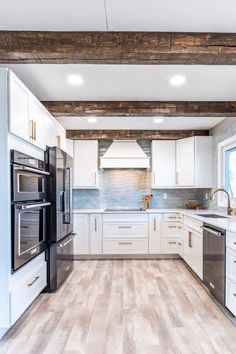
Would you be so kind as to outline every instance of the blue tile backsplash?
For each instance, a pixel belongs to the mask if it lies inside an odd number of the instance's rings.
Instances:
[[[105,169],[99,171],[100,187],[98,190],[73,190],[73,201],[75,209],[125,207],[136,208],[140,206],[144,206],[145,202],[143,198],[145,194],[153,193],[152,206],[154,208],[178,208],[191,201],[197,202],[206,207],[208,206],[208,202],[205,198],[205,193],[209,193],[210,189],[187,189],[175,190],[171,189],[163,190],[154,190],[150,188],[150,170],[134,169]],[[151,156],[151,140],[140,140],[138,142],[147,155]],[[99,157],[103,155],[112,142],[112,141],[99,141]],[[167,193],[167,199],[162,198],[164,193]]]

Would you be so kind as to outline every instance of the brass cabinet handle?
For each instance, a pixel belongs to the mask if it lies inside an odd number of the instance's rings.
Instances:
[[[132,242],[120,242],[117,244],[122,245],[132,245]]]
[[[174,241],[168,241],[169,244],[176,244],[178,242]]]
[[[62,136],[58,135],[56,137],[56,144],[58,148],[61,148],[61,137]]]
[[[36,142],[37,136],[37,130],[36,121],[33,121],[33,138]]]
[[[176,172],[176,183],[178,186],[178,172]]]
[[[189,236],[188,239],[188,244],[189,248],[192,248],[192,232],[189,232],[188,235]]]
[[[31,120],[29,122],[29,137],[30,139],[34,139],[34,134],[33,125],[34,123],[33,122],[35,121]]]
[[[41,277],[37,276],[33,279],[34,280],[26,285],[29,287],[30,287]]]
[[[119,229],[131,229],[133,227],[131,226],[118,226]]]
[[[97,232],[97,218],[95,216],[95,218],[94,221],[95,219],[94,228],[95,232]]]
[[[168,219],[177,219],[177,217],[175,216],[168,216]]]
[[[156,218],[154,218],[154,231],[156,231]]]
[[[169,224],[168,228],[177,228],[177,226],[175,226],[171,225],[171,227]]]

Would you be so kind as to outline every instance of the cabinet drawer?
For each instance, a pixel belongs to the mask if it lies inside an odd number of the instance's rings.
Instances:
[[[148,240],[142,239],[137,240],[129,239],[123,239],[111,240],[107,239],[103,241],[103,253],[106,254],[147,254],[148,252]]]
[[[236,250],[236,234],[232,233],[227,231],[226,234],[226,243],[227,247],[229,247],[235,250]]]
[[[106,222],[116,223],[131,222],[129,223],[135,222],[133,223],[140,222],[148,222],[148,214],[144,214],[142,213],[138,214],[126,213],[118,213],[116,214],[110,213],[108,214],[104,214],[103,217],[103,221]]]
[[[234,316],[236,316],[236,284],[230,280],[231,279],[226,278],[226,300],[225,304],[228,309],[229,309]]]
[[[203,223],[200,221],[199,221],[187,216],[184,216],[184,225],[198,232],[203,233],[202,226]]]
[[[163,237],[166,238],[173,237],[175,238],[179,236],[180,229],[180,225],[176,222],[170,222],[168,223],[164,223],[162,227],[163,233]]]
[[[162,240],[162,253],[169,254],[179,254],[181,251],[181,240],[177,238],[167,238]]]
[[[47,271],[46,266],[46,262],[42,264],[30,274],[24,278],[24,280],[11,290],[10,295],[11,320],[11,324],[15,323],[16,321],[41,292],[46,285],[46,273]]]
[[[106,238],[144,238],[148,237],[148,224],[146,223],[133,223],[124,222],[120,223],[104,223],[103,228],[103,237]]]
[[[230,279],[236,283],[236,251],[233,250],[227,247],[226,252],[226,276],[230,278]]]
[[[172,222],[173,220],[173,222],[177,221],[182,222],[183,220],[183,215],[178,213],[168,213],[164,214],[164,221],[168,222]]]

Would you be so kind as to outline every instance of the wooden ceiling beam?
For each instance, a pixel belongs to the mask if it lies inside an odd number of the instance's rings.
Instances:
[[[155,101],[45,101],[42,102],[49,111],[56,117],[84,117],[89,116],[106,117],[136,117],[140,116],[147,117],[160,116],[167,117],[171,116],[194,117],[236,117],[236,102],[219,102],[205,101],[197,102],[183,101],[185,102],[177,101],[173,102]]]
[[[63,32],[17,31],[0,31],[0,63],[11,63],[68,64],[72,63],[83,64],[140,64],[144,65],[161,64],[184,64],[215,65],[236,65],[236,33],[199,33],[155,32]]]
[[[93,140],[98,140],[129,139],[133,139],[138,140],[136,139],[167,140],[175,140],[188,137],[197,136],[209,136],[209,130],[67,130],[66,135],[68,139],[79,140],[84,140],[88,139]]]

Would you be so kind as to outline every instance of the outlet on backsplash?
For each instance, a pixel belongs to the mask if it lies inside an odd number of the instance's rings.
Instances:
[[[167,193],[163,193],[163,199],[166,200],[167,200],[168,196]]]

